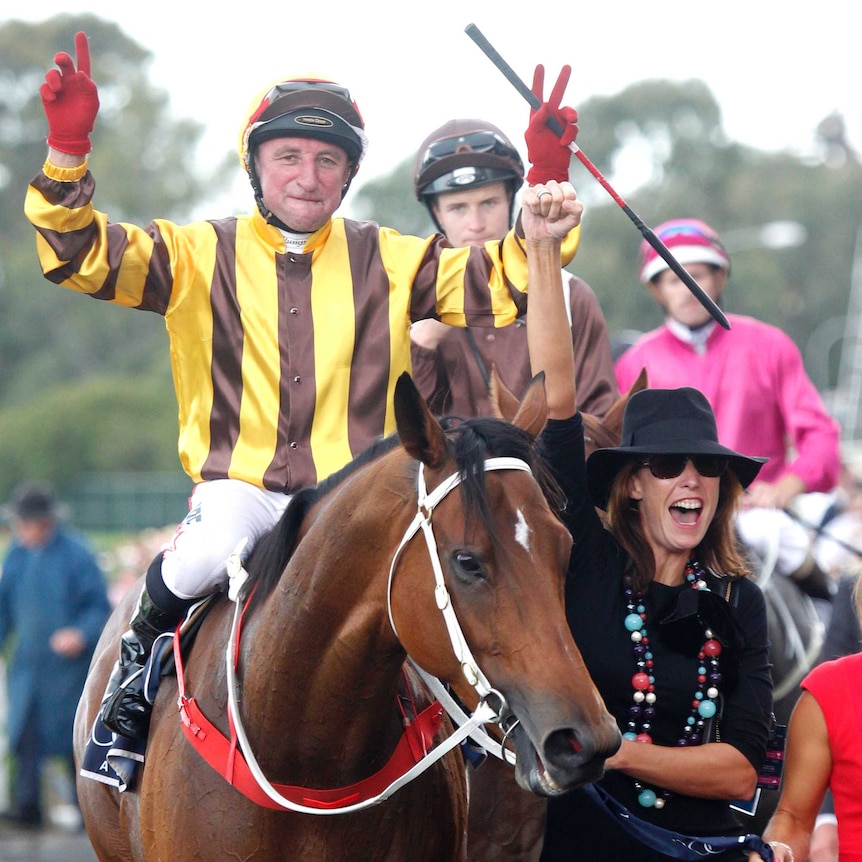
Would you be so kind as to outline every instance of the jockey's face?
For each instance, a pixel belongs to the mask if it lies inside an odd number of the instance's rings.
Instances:
[[[496,182],[472,189],[441,193],[432,205],[433,212],[448,240],[455,247],[477,246],[489,241],[501,240],[509,230],[510,196],[506,183]]]
[[[256,164],[264,205],[292,230],[303,233],[315,231],[326,223],[340,204],[344,185],[348,182],[352,168],[345,151],[333,144],[315,139],[295,138],[277,138],[262,142],[255,153]]]
[[[668,269],[660,273],[649,283],[649,287],[656,301],[672,319],[690,328],[696,328],[708,322],[711,317],[710,313],[699,301],[680,278],[672,270]],[[709,297],[718,303],[726,283],[726,271],[713,265],[701,263],[691,263],[684,267]]]

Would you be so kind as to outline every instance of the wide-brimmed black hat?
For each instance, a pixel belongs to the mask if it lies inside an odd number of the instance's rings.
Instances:
[[[620,446],[595,450],[586,462],[588,489],[594,504],[602,509],[606,508],[611,486],[619,470],[635,455],[666,454],[714,455],[727,457],[731,468],[744,488],[752,482],[768,458],[747,456],[719,444],[714,414],[705,396],[695,388],[685,387],[676,389],[646,389],[633,394],[626,405],[623,421]]]
[[[34,482],[28,482],[17,487],[13,493],[11,502],[0,509],[0,513],[4,520],[34,521],[43,519],[64,517],[66,513],[66,507],[59,503],[52,487],[48,483]]]

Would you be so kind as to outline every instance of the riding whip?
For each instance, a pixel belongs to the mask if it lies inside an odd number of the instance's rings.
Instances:
[[[671,269],[683,282],[717,322],[726,329],[731,329],[730,324],[724,313],[682,266],[652,229],[647,226],[637,214],[615,190],[592,162],[573,141],[568,146],[571,151],[610,195],[639,230],[644,238],[666,262]],[[470,37],[534,109],[541,107],[541,101],[498,53],[474,24],[469,24],[464,30]],[[546,124],[558,136],[562,135],[563,129],[554,117],[549,117]]]

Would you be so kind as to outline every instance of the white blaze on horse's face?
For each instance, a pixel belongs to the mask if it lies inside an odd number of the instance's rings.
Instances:
[[[515,529],[515,539],[529,554],[531,550],[530,543],[531,529],[526,520],[522,511],[518,508]]]

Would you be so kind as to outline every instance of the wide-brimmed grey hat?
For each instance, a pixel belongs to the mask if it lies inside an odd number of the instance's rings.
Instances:
[[[727,457],[731,468],[744,488],[751,484],[768,458],[747,456],[721,445],[718,441],[716,422],[713,412],[705,396],[697,389],[686,387],[675,389],[646,389],[633,394],[626,405],[623,421],[620,447],[596,449],[589,457],[586,464],[588,488],[594,504],[602,509],[606,508],[612,483],[620,469],[635,455],[666,454],[710,455]]]

